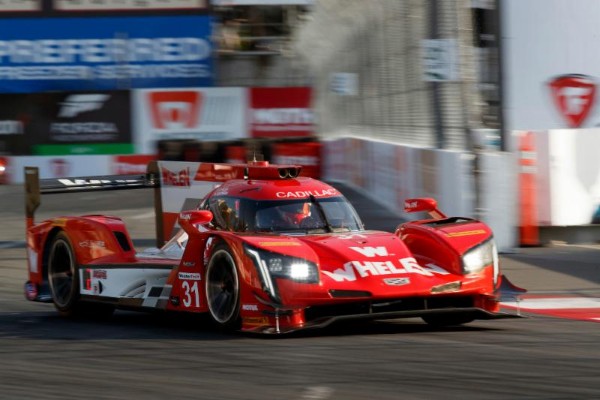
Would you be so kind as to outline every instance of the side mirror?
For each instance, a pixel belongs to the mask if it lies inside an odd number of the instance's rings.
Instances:
[[[198,232],[194,225],[203,225],[208,223],[213,220],[213,215],[211,211],[205,210],[189,210],[180,212],[178,219],[179,224],[189,235],[193,232]]]
[[[440,211],[437,207],[437,201],[432,198],[414,198],[412,199],[406,199],[404,205],[404,211],[408,213],[419,212],[425,212],[429,213],[432,218],[437,219],[441,219],[446,218],[446,215]]]

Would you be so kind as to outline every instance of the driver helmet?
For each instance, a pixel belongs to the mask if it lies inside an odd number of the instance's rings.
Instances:
[[[280,208],[284,217],[286,221],[295,225],[298,225],[306,218],[310,217],[311,213],[311,203],[307,202],[302,202],[300,203],[294,203],[285,205]]]

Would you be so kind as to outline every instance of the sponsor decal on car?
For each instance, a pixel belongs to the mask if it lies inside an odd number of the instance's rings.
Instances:
[[[459,237],[476,235],[485,234],[486,232],[485,230],[479,229],[478,230],[474,230],[455,232],[451,232],[446,234],[446,236],[451,237]]]
[[[107,270],[101,269],[97,270],[93,270],[92,275],[93,278],[98,279],[106,280],[107,278]]]
[[[306,198],[310,196],[321,197],[337,195],[338,191],[334,189],[325,189],[321,190],[302,191],[288,192],[276,192],[276,198]]]
[[[168,186],[191,187],[190,178],[190,168],[188,167],[182,169],[178,171],[171,171],[163,167],[162,170],[162,181],[163,185]]]
[[[67,219],[65,218],[57,218],[52,221],[52,226],[58,227],[62,227],[66,226]]]
[[[243,304],[242,306],[242,310],[249,311],[258,311],[258,305],[256,304]]]
[[[301,244],[297,242],[291,241],[275,241],[271,242],[258,242],[259,246],[266,247],[278,247],[297,246],[301,246]]]
[[[79,246],[85,248],[89,248],[96,247],[105,248],[106,246],[104,241],[98,240],[87,240],[79,242]]]
[[[259,326],[269,325],[269,321],[268,317],[246,317],[243,320],[244,325]]]
[[[322,270],[323,273],[338,282],[349,281],[355,281],[359,278],[366,278],[374,276],[379,276],[399,274],[417,274],[425,276],[432,276],[435,274],[446,275],[448,272],[433,264],[428,264],[424,267],[418,264],[416,260],[412,257],[407,257],[398,260],[402,267],[397,266],[393,260],[375,262],[367,261],[351,261],[344,264],[343,268],[339,268],[333,271]]]
[[[410,278],[406,277],[403,277],[399,278],[386,278],[382,280],[388,285],[395,286],[400,286],[405,285],[410,283]]]
[[[201,274],[199,273],[179,272],[178,274],[178,278],[181,280],[189,280],[196,281],[201,280]]]
[[[385,256],[389,255],[387,249],[383,246],[373,247],[368,246],[364,247],[348,247],[351,249],[361,254],[366,257],[373,258],[371,257],[381,256]]]

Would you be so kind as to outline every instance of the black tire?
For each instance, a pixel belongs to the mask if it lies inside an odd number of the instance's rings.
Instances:
[[[78,268],[75,254],[68,236],[64,231],[60,231],[53,239],[50,246],[48,261],[48,281],[54,305],[61,315],[67,317],[85,317],[83,316],[104,318],[109,317],[114,311],[114,306],[109,304],[95,303],[86,303],[81,301]]]
[[[48,281],[54,305],[61,315],[68,316],[72,316],[78,307],[80,297],[79,288],[79,281],[77,271],[77,265],[74,251],[66,233],[61,231],[54,237],[50,246],[48,261]]]
[[[218,326],[231,331],[240,327],[240,309],[239,278],[237,269],[234,258],[230,249],[224,243],[216,246],[210,258],[206,271],[206,285],[205,290],[207,303],[212,321]]]
[[[466,324],[473,321],[475,318],[470,314],[462,314],[459,313],[455,314],[435,314],[425,315],[421,317],[427,324],[435,327],[439,327],[456,326]]]

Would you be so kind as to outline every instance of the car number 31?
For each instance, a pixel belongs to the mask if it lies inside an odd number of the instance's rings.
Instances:
[[[200,297],[199,292],[198,281],[194,281],[191,284],[190,281],[182,281],[183,300],[183,304],[186,308],[193,307],[195,308],[200,307]]]

